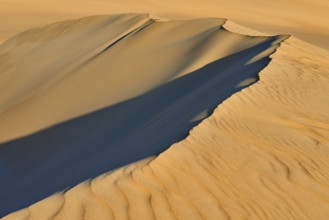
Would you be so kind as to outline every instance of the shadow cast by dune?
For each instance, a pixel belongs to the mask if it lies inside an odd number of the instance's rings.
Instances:
[[[29,136],[0,145],[0,217],[4,215],[34,203],[54,193],[75,185],[83,181],[122,166],[150,156],[159,154],[175,143],[185,138],[190,130],[200,122],[202,118],[194,120],[196,116],[206,112],[208,116],[223,100],[247,86],[237,87],[239,83],[252,77],[257,77],[259,72],[269,63],[270,57],[265,57],[249,65],[245,64],[258,54],[269,48],[275,49],[272,44],[280,37],[272,37],[253,47],[216,61],[202,68],[155,89],[143,95],[52,127]]]

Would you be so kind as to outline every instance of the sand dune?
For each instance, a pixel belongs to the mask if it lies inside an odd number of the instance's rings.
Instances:
[[[329,43],[329,0],[272,1],[250,0],[191,0],[187,1],[129,0],[0,0],[0,218],[5,219],[243,219],[329,219],[329,166],[328,162],[329,148]]]
[[[187,22],[183,21],[171,22],[156,22],[145,15],[131,15],[119,16],[99,16],[60,23],[26,31],[0,46],[1,65],[0,69],[2,74],[1,80],[0,121],[2,125],[0,129],[0,143],[26,135],[55,124],[87,113],[137,96],[187,73],[191,72],[224,57],[254,46],[265,40],[265,38],[248,38],[222,30],[217,31],[226,20],[218,19],[202,19]]]
[[[44,218],[65,219],[243,219],[328,219],[328,176],[329,119],[327,113],[329,109],[328,90],[329,79],[328,74],[329,65],[327,61],[329,57],[328,52],[291,37],[283,43],[274,55],[270,64],[260,73],[260,81],[236,94],[219,106],[212,116],[194,128],[186,139],[172,146],[158,157],[145,160],[81,184],[65,193],[52,196],[28,208],[10,215],[4,219]]]
[[[0,50],[5,58],[3,62],[2,92],[4,96],[2,102],[1,132],[3,140],[19,137],[68,119],[71,120],[23,138],[0,144],[1,167],[0,196],[1,214],[5,214],[33,203],[47,196],[105,172],[150,156],[157,155],[174,143],[185,138],[189,130],[210,114],[217,105],[234,93],[257,81],[258,74],[270,61],[269,56],[286,36],[266,37],[250,37],[231,33],[220,26],[226,21],[219,19],[200,19],[188,21],[155,21],[144,15],[130,15],[99,16],[51,25],[25,32],[2,45]],[[72,120],[72,118],[104,106],[105,108]],[[105,33],[111,30],[111,35]],[[46,57],[51,54],[59,55]]]

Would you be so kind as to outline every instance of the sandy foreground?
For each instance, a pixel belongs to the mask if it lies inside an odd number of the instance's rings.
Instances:
[[[64,193],[58,193],[2,219],[245,219],[329,219],[329,163],[329,115],[329,71],[328,30],[327,1],[271,2],[251,1],[233,1],[218,3],[209,0],[209,4],[192,1],[183,9],[179,3],[168,1],[162,3],[146,1],[139,4],[128,1],[124,4],[113,1],[78,1],[67,1],[64,8],[62,2],[32,1],[26,2],[1,0],[0,15],[8,20],[0,19],[0,38],[5,39],[22,30],[37,25],[65,19],[97,14],[129,12],[150,12],[161,17],[144,15],[104,16],[88,18],[42,27],[23,33],[0,46],[0,81],[1,159],[5,172],[0,174],[2,187],[8,193],[1,206],[7,208],[2,213],[28,206],[15,198],[25,195],[28,201],[36,200],[23,192],[27,185],[24,173],[32,173],[36,181],[51,176],[43,152],[47,149],[56,149],[56,145],[48,147],[44,134],[51,133],[56,139],[63,127],[50,127],[63,122],[74,128],[80,127],[85,131],[83,120],[99,116],[98,110],[135,98],[168,84],[179,82],[196,73],[210,73],[208,66],[224,59],[228,75],[236,73],[228,90],[235,93],[218,106],[214,113],[208,117],[212,111],[222,100],[214,100],[215,95],[210,82],[205,84],[201,99],[209,100],[208,104],[192,108],[196,95],[191,95],[191,99],[179,99],[174,94],[180,94],[182,86],[178,86],[169,102],[173,107],[173,112],[179,112],[178,105],[191,103],[192,111],[175,116],[167,115],[162,123],[182,122],[202,122],[191,130],[187,138],[175,144],[156,157],[157,152],[151,152],[133,160],[145,159],[82,183]],[[167,22],[162,17],[166,17],[170,20],[181,18],[190,19],[194,17],[225,17],[264,33],[260,33],[222,19],[213,19]],[[271,37],[250,38],[242,35],[264,35],[269,34],[291,34],[289,38],[279,36],[270,43]],[[74,185],[86,179],[106,171],[101,168],[74,181]],[[145,114],[150,118],[148,124],[159,125],[159,116],[150,111]],[[247,73],[252,62],[256,64],[251,76],[240,78],[239,73]],[[97,162],[83,165],[83,160],[79,166],[82,174]],[[55,56],[66,47],[73,49],[64,57]],[[121,135],[134,119],[133,114],[129,120],[124,121]],[[102,55],[97,55],[123,37],[122,41]],[[42,155],[34,163],[25,155]],[[51,182],[62,181],[65,176],[56,176],[59,170],[52,170],[57,178]],[[131,81],[131,72],[136,73],[136,69],[142,70]],[[152,26],[147,27],[154,18],[161,21]],[[132,37],[128,35],[142,27],[142,31]],[[17,182],[12,189],[5,180]],[[21,170],[27,164],[34,164],[31,169]],[[187,97],[193,93],[189,89],[181,97]],[[176,143],[183,135],[169,139]],[[69,169],[69,164],[63,163],[61,170]],[[107,70],[117,73],[107,78]],[[29,193],[35,195],[33,188],[26,188]],[[121,83],[108,85],[105,80]],[[45,10],[45,4],[51,5],[49,12]],[[250,86],[256,79],[259,72],[260,80]],[[154,96],[159,103],[166,100]],[[151,147],[159,147],[158,143],[152,142]],[[97,140],[99,132],[91,136]],[[9,166],[15,159],[20,161]],[[176,129],[182,125],[173,124]],[[201,82],[199,78],[195,78],[195,82]],[[91,77],[90,72],[98,76]],[[151,62],[145,64],[144,59]],[[193,127],[185,127],[188,131]],[[218,29],[224,24],[224,29]],[[61,145],[68,146],[70,142]]]

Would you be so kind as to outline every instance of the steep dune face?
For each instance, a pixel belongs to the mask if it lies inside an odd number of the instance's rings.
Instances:
[[[287,36],[263,37],[250,37],[232,33],[221,27],[226,20],[218,19],[200,19],[188,21],[155,21],[144,15],[127,14],[129,15],[98,16],[55,24],[27,31],[17,36],[0,46],[2,75],[1,82],[1,130],[0,159],[1,164],[0,183],[0,216],[29,205],[54,193],[75,185],[85,180],[130,163],[161,153],[172,144],[185,138],[189,130],[211,114],[216,106],[231,95],[257,81],[258,74],[270,61],[269,56]]]
[[[234,95],[217,108],[212,116],[194,128],[188,138],[172,146],[158,157],[149,159],[81,184],[65,193],[55,195],[19,212],[13,214],[3,219],[23,219],[27,217],[42,219],[49,217],[57,219],[210,219],[327,219],[329,212],[328,181],[329,129],[329,102],[328,85],[329,53],[325,51],[294,38],[287,39],[272,57],[272,62],[261,73],[259,82]]]

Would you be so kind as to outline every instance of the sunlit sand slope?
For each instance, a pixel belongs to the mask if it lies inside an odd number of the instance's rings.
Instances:
[[[157,158],[143,161],[130,167],[120,169],[114,173],[106,174],[88,182],[83,183],[63,194],[57,194],[17,213],[10,215],[4,219],[23,219],[27,217],[38,219],[45,219],[49,217],[56,219],[266,219],[309,219],[326,220],[329,215],[329,165],[328,161],[329,149],[329,91],[329,73],[329,53],[292,37],[284,42],[274,55],[271,63],[260,73],[260,81],[253,85],[234,95],[218,107],[211,117],[205,120],[190,132],[190,137],[172,146]]]
[[[224,19],[201,19],[186,21],[156,21],[145,15],[127,14],[129,15],[98,16],[54,24],[24,32],[0,46],[1,62],[1,96],[0,133],[3,142],[0,146],[0,216],[32,204],[52,194],[127,164],[161,153],[172,144],[185,138],[191,129],[210,114],[226,98],[257,81],[259,72],[271,62],[269,57],[287,36],[261,37],[250,37],[229,32],[222,27]]]

